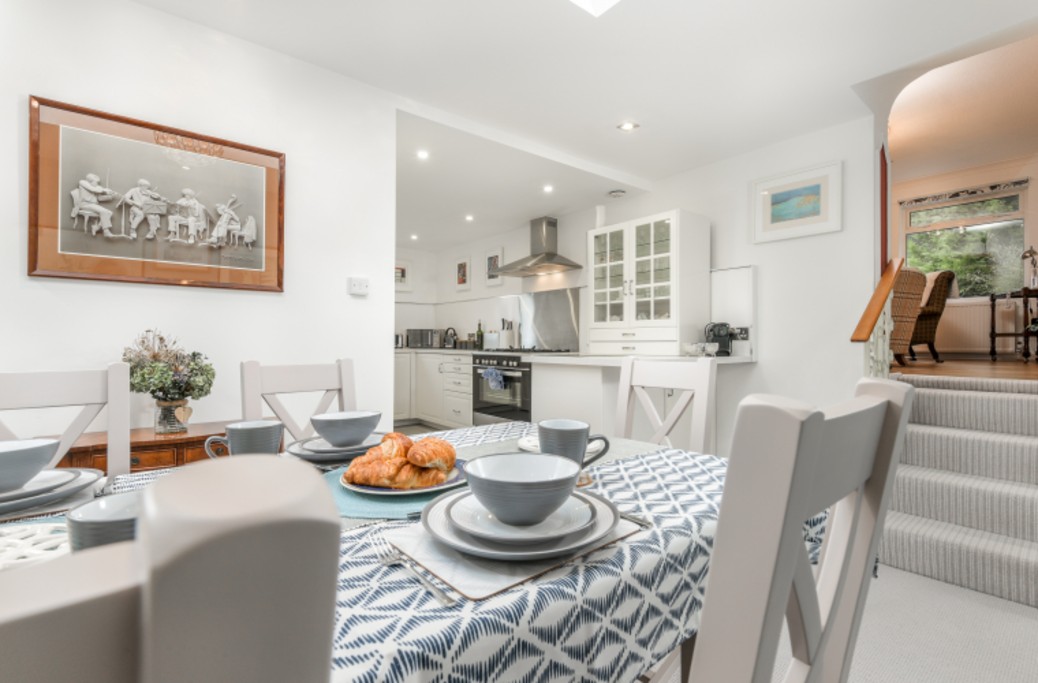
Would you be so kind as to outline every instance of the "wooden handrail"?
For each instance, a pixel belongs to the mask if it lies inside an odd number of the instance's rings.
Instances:
[[[871,336],[874,329],[882,314],[885,305],[892,291],[896,277],[904,263],[904,259],[889,260],[886,266],[872,296],[861,317],[851,337],[851,342],[867,342]]]

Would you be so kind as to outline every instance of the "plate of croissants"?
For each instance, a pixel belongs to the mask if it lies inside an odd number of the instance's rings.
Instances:
[[[465,480],[460,468],[465,462],[457,458],[454,446],[447,441],[436,437],[426,437],[415,442],[405,435],[397,432],[391,432],[384,435],[380,443],[352,461],[340,479],[341,486],[349,490],[372,495],[406,495],[450,489],[464,484]]]

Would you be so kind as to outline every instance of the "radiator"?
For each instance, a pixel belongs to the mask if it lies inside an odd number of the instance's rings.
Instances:
[[[965,353],[988,354],[990,350],[990,301],[986,298],[949,299],[938,326],[935,341],[936,349],[942,353]],[[1023,329],[1021,300],[996,300],[995,320],[997,332],[1009,332]],[[997,339],[996,350],[1000,353],[1010,354],[1014,352],[1017,340],[1011,337]]]

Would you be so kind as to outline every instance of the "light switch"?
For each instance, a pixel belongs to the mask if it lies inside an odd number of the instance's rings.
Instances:
[[[369,279],[365,277],[348,277],[348,291],[351,296],[355,296],[364,297],[369,295]]]

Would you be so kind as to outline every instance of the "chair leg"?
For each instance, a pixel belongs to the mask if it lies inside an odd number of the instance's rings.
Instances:
[[[687,640],[682,643],[680,647],[680,652],[681,664],[680,677],[681,683],[689,683],[690,679],[691,667],[696,637],[694,634]]]
[[[912,361],[916,361],[917,357],[913,347],[909,345],[909,350],[908,348],[910,358]]]
[[[938,352],[935,347],[933,342],[928,342],[927,344],[929,351],[935,362],[940,363],[944,361],[940,359]]]
[[[895,361],[901,366],[905,366],[906,364],[904,359],[904,355],[900,353],[895,353],[894,356]]]

